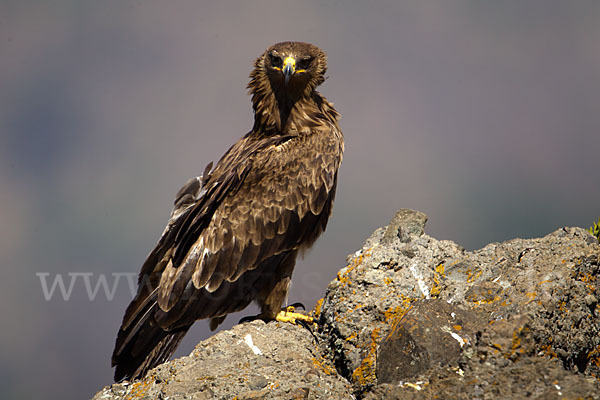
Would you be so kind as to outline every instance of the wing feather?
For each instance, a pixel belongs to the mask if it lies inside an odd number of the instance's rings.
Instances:
[[[229,272],[226,277],[227,281],[230,282],[237,280],[237,276],[238,266],[239,266],[244,252],[244,248],[242,248],[242,243],[238,240],[234,240],[234,246],[231,252],[231,258],[229,262]]]
[[[211,253],[206,251],[200,262],[197,264],[192,276],[193,283],[196,288],[199,289],[205,286],[209,280],[213,272],[216,268],[220,255],[219,253]]]
[[[252,268],[247,266],[251,266],[255,265],[260,252],[260,246],[254,245],[251,241],[246,244],[244,249],[243,254],[238,264],[238,267],[233,277],[238,277],[249,268]]]
[[[281,138],[266,138],[252,142],[244,138],[230,149],[211,172],[208,179],[194,182],[192,188],[204,194],[189,205],[171,234],[173,253],[171,264],[165,267],[160,281],[159,304],[163,311],[173,315],[162,318],[172,326],[178,314],[191,305],[176,305],[180,299],[188,303],[198,301],[185,294],[187,290],[194,290],[207,296],[221,293],[220,287],[234,283],[269,257],[298,249],[313,242],[323,230],[331,209],[330,205],[335,186],[335,175],[340,162],[339,151],[331,152],[329,143],[321,143],[311,135],[288,138],[280,144]],[[219,308],[228,307],[207,303],[198,318],[217,317]],[[205,186],[198,188],[196,182],[201,182]],[[320,219],[322,213],[328,214]]]
[[[329,195],[329,193],[325,185],[321,185],[312,195],[310,203],[310,210],[313,215],[318,215],[321,213],[324,206]]]
[[[281,214],[279,220],[278,219],[277,235],[282,235],[287,231],[289,224],[290,218],[290,214],[291,212],[285,208],[281,209]]]

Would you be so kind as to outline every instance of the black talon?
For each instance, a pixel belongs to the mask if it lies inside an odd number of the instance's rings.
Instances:
[[[305,308],[304,304],[300,303],[301,302],[298,302],[291,304],[290,307],[299,308],[303,309],[301,310],[306,310],[306,306]]]
[[[247,322],[251,322],[256,320],[261,319],[260,315],[249,315],[251,316],[246,316],[242,318],[238,321],[238,324],[241,324]]]
[[[313,337],[316,342],[320,341],[314,332],[312,327],[312,323],[308,323],[307,321],[301,320],[297,320],[297,323],[301,325],[301,326],[309,331]],[[315,322],[313,321],[313,323],[317,323]]]
[[[307,330],[312,331],[307,322],[303,320],[297,320],[296,322],[300,325],[306,329],[309,329]]]

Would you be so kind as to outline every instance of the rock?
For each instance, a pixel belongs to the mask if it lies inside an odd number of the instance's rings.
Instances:
[[[393,323],[389,335],[378,345],[376,374],[378,383],[395,383],[419,376],[433,366],[442,365],[457,365],[462,349],[476,333],[477,323],[476,313],[470,313],[439,299],[416,301],[413,307],[400,319]]]
[[[538,399],[581,398],[600,399],[600,264],[600,244],[586,231],[579,228],[563,228],[539,239],[515,239],[502,243],[493,243],[471,253],[451,241],[439,241],[425,234],[424,228],[427,217],[422,213],[404,209],[399,211],[387,227],[376,230],[361,249],[348,258],[348,265],[340,271],[312,312],[320,325],[312,331],[300,326],[254,321],[223,331],[200,343],[190,355],[164,364],[152,370],[144,380],[113,385],[100,391],[93,399],[153,398],[186,399],[291,399],[359,398],[372,399],[417,399],[451,398],[462,399],[531,398]]]
[[[235,326],[230,330],[222,331],[197,345],[190,355],[164,364],[150,371],[144,380],[125,384],[114,384],[95,395],[94,399],[123,399],[127,398],[168,399],[288,399],[329,399],[333,398],[352,399],[352,388],[345,379],[338,375],[330,361],[323,358],[313,336],[306,328],[285,323],[274,322],[267,324],[259,320]]]
[[[424,234],[423,228],[414,224],[427,221],[423,214],[401,209],[387,228],[378,229],[355,254],[348,259],[348,264],[329,285],[319,313],[323,352],[333,359],[339,372],[353,384],[357,396],[369,398],[451,398],[579,397],[600,398],[600,309],[596,300],[600,292],[599,246],[593,237],[581,228],[562,228],[541,239],[516,239],[502,243],[493,243],[471,253],[450,241],[439,241]]]

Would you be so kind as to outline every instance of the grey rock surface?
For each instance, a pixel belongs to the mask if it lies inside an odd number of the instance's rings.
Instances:
[[[190,355],[161,365],[150,371],[144,380],[117,384],[107,387],[95,395],[94,399],[239,399],[349,399],[353,398],[351,386],[345,379],[338,375],[330,362],[322,357],[314,338],[306,328],[285,323],[273,322],[267,324],[259,320],[238,325],[229,330],[222,331],[197,345]]]
[[[439,241],[425,234],[426,215],[402,208],[387,226],[374,232],[361,249],[349,257],[347,266],[342,268],[312,312],[319,324],[311,331],[301,326],[257,321],[236,326],[201,342],[190,355],[159,366],[143,380],[104,388],[93,399],[165,398],[174,399],[284,399],[299,398],[432,399],[436,398],[477,399],[514,398],[557,399],[600,398],[600,244],[586,231],[579,228],[562,228],[542,238],[513,240],[490,244],[480,250],[469,252],[451,241]]]

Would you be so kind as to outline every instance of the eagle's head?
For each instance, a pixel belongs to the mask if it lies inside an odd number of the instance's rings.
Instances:
[[[309,43],[299,42],[282,42],[269,47],[255,62],[255,67],[251,74],[253,81],[259,80],[265,83],[269,83],[270,89],[278,95],[294,97],[310,95],[314,89],[324,81],[327,68],[327,56],[320,48]]]

